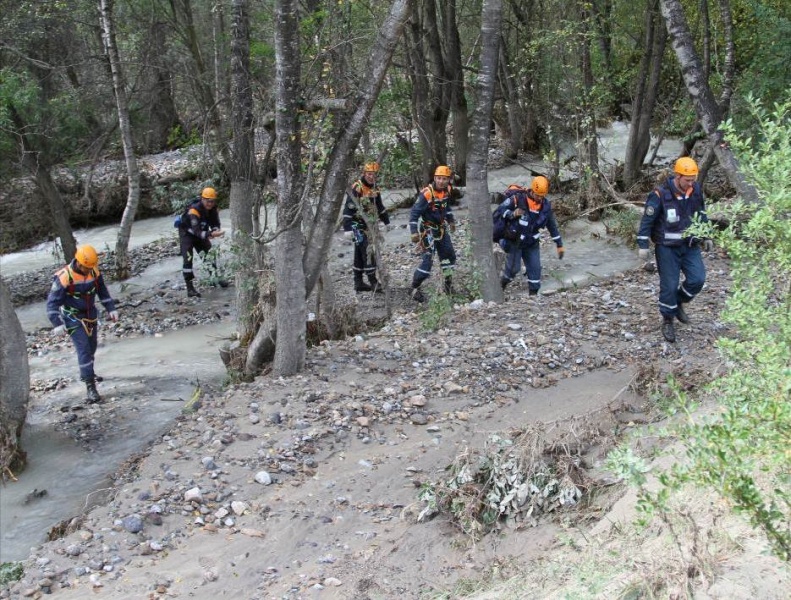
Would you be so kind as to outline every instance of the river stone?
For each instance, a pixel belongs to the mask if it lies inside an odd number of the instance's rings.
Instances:
[[[415,413],[410,416],[411,424],[420,425],[425,425],[428,421],[427,416],[422,413]]]
[[[271,476],[268,472],[264,471],[260,471],[256,473],[254,478],[257,483],[264,485],[270,485],[272,482]]]
[[[195,487],[186,491],[184,495],[184,500],[187,502],[202,502],[202,495],[199,487]]]
[[[131,533],[140,533],[143,529],[143,521],[140,516],[136,515],[130,515],[122,519],[122,524],[125,530]]]

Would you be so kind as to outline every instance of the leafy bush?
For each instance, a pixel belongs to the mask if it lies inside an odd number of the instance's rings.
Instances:
[[[4,562],[0,564],[0,585],[4,586],[5,585],[20,580],[24,572],[23,566],[21,562]]]
[[[726,126],[727,138],[740,162],[743,174],[758,189],[760,204],[749,205],[740,200],[709,209],[723,213],[731,226],[720,232],[701,227],[701,234],[711,236],[730,255],[733,286],[721,319],[734,325],[736,336],[718,340],[718,349],[727,367],[726,374],[712,382],[708,391],[719,401],[719,412],[713,416],[699,416],[687,395],[676,388],[676,408],[687,418],[677,431],[685,445],[688,461],[659,476],[664,486],[658,494],[643,493],[643,509],[665,508],[670,492],[688,483],[712,488],[730,502],[736,511],[747,517],[753,526],[765,532],[775,554],[785,561],[791,560],[791,398],[791,230],[787,224],[791,213],[791,98],[769,111],[750,98],[750,111],[756,121],[757,136],[740,138],[730,124]]]

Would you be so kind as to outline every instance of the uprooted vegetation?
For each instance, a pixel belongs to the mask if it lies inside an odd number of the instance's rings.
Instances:
[[[549,443],[545,424],[540,423],[500,434],[491,434],[481,450],[466,449],[445,469],[450,475],[440,481],[423,483],[418,498],[425,504],[416,520],[422,521],[444,513],[461,531],[475,539],[500,528],[506,522],[516,526],[536,526],[539,516],[575,507],[585,500],[595,483],[593,479],[584,469],[582,451],[591,449],[591,442],[603,439],[597,427],[587,427],[584,434],[569,432]]]

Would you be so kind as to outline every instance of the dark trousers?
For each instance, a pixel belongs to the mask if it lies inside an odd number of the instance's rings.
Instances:
[[[678,304],[689,302],[701,291],[705,282],[706,273],[700,248],[696,246],[690,247],[686,245],[674,247],[657,245],[655,252],[660,281],[659,306],[660,313],[664,316],[671,317],[676,316]],[[684,273],[684,281],[680,282],[680,274]]]
[[[366,232],[358,229],[356,233],[357,237],[354,247],[354,256],[353,269],[355,278],[362,278],[363,273],[370,278],[375,277],[376,267],[376,261],[374,256],[368,256],[369,244],[368,237]]]
[[[83,321],[76,317],[66,314],[63,317],[67,330],[76,349],[81,380],[88,382],[93,382],[95,378],[94,365],[94,357],[97,349],[98,341],[98,329],[96,321]]]
[[[521,271],[521,265],[523,261],[527,270],[528,285],[530,290],[539,291],[541,284],[541,270],[540,247],[538,243],[527,246],[520,245],[520,241],[506,241],[505,248],[507,255],[506,261],[502,277],[506,282],[512,281]]]
[[[200,253],[207,253],[212,247],[211,242],[207,239],[201,239],[182,231],[179,232],[180,240],[180,249],[183,260],[182,272],[185,282],[189,282],[195,279],[193,268],[194,253],[196,250]]]
[[[414,272],[413,276],[412,287],[417,287],[426,279],[430,276],[433,263],[433,257],[435,250],[440,259],[440,265],[444,275],[447,277],[452,275],[453,270],[455,269],[456,257],[455,251],[449,234],[447,232],[439,239],[434,239],[426,248],[422,255],[421,263]]]

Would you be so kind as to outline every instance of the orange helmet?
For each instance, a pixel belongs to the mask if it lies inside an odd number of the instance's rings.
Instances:
[[[674,172],[679,175],[686,176],[697,176],[699,172],[697,163],[691,157],[680,157],[675,163],[674,168]]]
[[[217,201],[217,194],[215,189],[211,187],[207,187],[202,190],[201,198],[206,199],[213,200]]]
[[[366,172],[377,172],[380,170],[380,166],[377,162],[374,161],[370,162],[364,164],[363,171]]]
[[[533,179],[531,186],[531,190],[537,195],[541,196],[545,196],[549,191],[550,184],[547,178],[543,176],[538,176]]]
[[[75,253],[75,260],[82,266],[88,269],[94,269],[98,263],[98,254],[94,247],[90,245],[84,245],[79,247],[78,247]]]
[[[443,165],[437,167],[434,173],[434,176],[439,176],[450,177],[452,176],[452,172],[449,166]]]

